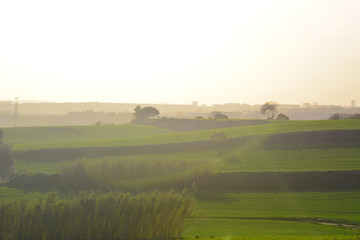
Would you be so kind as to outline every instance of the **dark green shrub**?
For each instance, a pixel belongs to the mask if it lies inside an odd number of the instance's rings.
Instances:
[[[215,115],[214,118],[215,119],[228,119],[230,118],[226,115],[221,113],[219,113]]]
[[[226,142],[227,138],[224,132],[215,132],[211,135],[210,139],[211,137],[211,142],[215,144],[221,144]]]
[[[4,143],[3,143],[2,139],[3,135],[4,134],[2,130],[0,130],[0,180],[7,177],[10,172],[12,168],[14,163],[11,148],[10,146]]]

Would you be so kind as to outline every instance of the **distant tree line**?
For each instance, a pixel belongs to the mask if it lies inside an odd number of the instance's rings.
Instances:
[[[331,120],[340,119],[360,119],[360,113],[354,114],[338,113],[333,114],[329,119]]]

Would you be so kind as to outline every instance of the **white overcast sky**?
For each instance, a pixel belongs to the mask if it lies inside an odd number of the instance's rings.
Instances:
[[[23,100],[40,100],[62,102],[86,101],[152,103],[190,103],[195,100],[202,104],[225,103],[234,102],[254,104],[271,100],[284,103],[316,102],[320,104],[334,104],[349,105],[353,98],[360,106],[360,0],[339,0],[259,1],[255,0],[241,1],[199,1],[195,0],[168,1],[65,1],[13,1],[0,1],[0,68],[1,100],[13,100],[16,96]]]

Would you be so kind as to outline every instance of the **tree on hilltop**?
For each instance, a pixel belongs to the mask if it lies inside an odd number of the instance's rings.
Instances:
[[[134,110],[134,119],[143,119],[157,116],[158,114],[159,116],[159,110],[153,107],[148,107],[140,108],[142,107],[138,105]]]
[[[266,114],[269,112],[273,115],[268,119],[274,119],[276,112],[277,114],[277,109],[279,105],[278,103],[270,101],[269,101],[265,103],[261,106],[260,111],[261,113],[265,115]]]

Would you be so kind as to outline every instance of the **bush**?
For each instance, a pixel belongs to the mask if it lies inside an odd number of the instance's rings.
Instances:
[[[289,117],[286,115],[282,113],[279,113],[276,119],[277,120],[289,120]]]
[[[12,168],[14,163],[12,154],[11,147],[2,142],[3,131],[0,130],[0,181],[2,178],[6,178],[10,172]]]
[[[226,142],[227,138],[224,132],[214,132],[211,136],[211,142],[215,144],[221,144]]]
[[[226,115],[221,113],[219,113],[215,115],[214,118],[215,119],[228,119],[230,118]]]
[[[184,193],[177,193],[173,191],[163,193],[159,192],[153,192],[145,194],[133,195],[126,193],[81,193],[80,195],[73,197],[68,196],[61,198],[55,195],[40,199],[34,204],[26,201],[0,202],[0,240],[11,240],[15,239],[20,240],[34,239],[53,240],[83,240],[88,239],[99,240],[103,239],[112,240],[178,239],[181,235],[184,219],[190,215],[194,201],[190,196]]]

